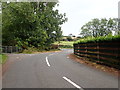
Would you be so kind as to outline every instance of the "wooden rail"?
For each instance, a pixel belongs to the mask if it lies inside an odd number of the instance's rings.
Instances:
[[[86,57],[90,59],[94,59],[95,62],[100,61],[100,62],[113,67],[120,69],[120,58],[119,60],[120,56],[120,42],[118,41],[108,41],[110,42],[106,42],[92,43],[86,43],[74,44],[74,54],[76,54],[78,56]]]

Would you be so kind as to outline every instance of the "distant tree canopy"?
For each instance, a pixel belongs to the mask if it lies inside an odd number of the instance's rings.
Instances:
[[[108,21],[106,18],[100,19],[96,19],[98,18],[94,19],[91,21],[90,21],[81,27],[81,31],[80,35],[83,37],[92,37],[105,36],[111,34],[112,34],[113,30],[117,36],[118,33],[119,35],[120,33],[120,31],[118,29],[118,19],[111,19],[111,17]]]
[[[4,2],[3,4],[2,2],[2,37],[3,45],[8,45],[24,47],[24,48],[29,47],[35,47],[43,49],[46,47],[48,47],[55,41],[59,40],[59,39],[62,35],[62,33],[60,25],[67,21],[66,15],[64,14],[60,14],[58,10],[54,10],[53,8],[57,5],[57,3],[51,2],[38,2],[40,3],[34,2],[12,2],[8,4]]]

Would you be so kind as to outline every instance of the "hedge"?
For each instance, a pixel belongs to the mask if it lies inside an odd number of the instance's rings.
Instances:
[[[95,37],[90,37],[82,39],[79,40],[74,43],[75,44],[84,43],[95,42],[99,42],[112,41],[119,41],[120,39],[120,35],[114,35],[116,36],[107,35],[109,36],[105,36]]]

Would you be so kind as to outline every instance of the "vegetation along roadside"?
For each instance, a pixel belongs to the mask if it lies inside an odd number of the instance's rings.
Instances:
[[[4,64],[7,60],[8,56],[5,54],[0,54],[0,64]]]

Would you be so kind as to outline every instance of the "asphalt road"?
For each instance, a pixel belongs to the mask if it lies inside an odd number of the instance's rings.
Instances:
[[[48,53],[32,54],[13,54],[9,55],[9,56],[14,59],[11,59],[15,62],[10,65],[8,70],[4,73],[2,83],[3,88],[78,88],[82,90],[84,88],[118,88],[118,77],[114,76],[111,75],[105,72],[100,71],[86,66],[78,63],[72,60],[67,56],[74,51],[70,50],[71,49],[65,49],[61,52],[52,52]]]

